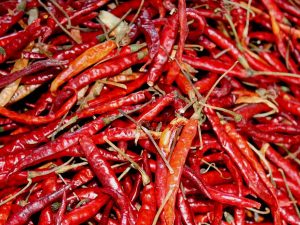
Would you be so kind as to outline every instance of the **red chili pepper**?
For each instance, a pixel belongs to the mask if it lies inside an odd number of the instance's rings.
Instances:
[[[79,118],[83,118],[88,117],[99,114],[103,114],[103,113],[111,111],[119,108],[123,106],[131,105],[141,103],[141,102],[147,100],[145,99],[149,99],[149,92],[144,91],[140,91],[119,99],[108,102],[93,108],[88,108],[77,113],[77,115]]]
[[[231,63],[231,65],[225,62],[223,62],[219,60],[204,56],[202,57],[194,57],[183,55],[183,61],[187,63],[196,69],[199,69],[216,73],[221,74],[222,74],[229,70],[232,65]],[[248,76],[246,71],[244,70],[233,69],[227,73],[229,75],[240,78],[247,78]]]
[[[271,194],[263,183],[260,182],[258,174],[254,171],[249,162],[245,160],[237,148],[232,141],[225,132],[222,126],[220,121],[215,112],[210,109],[205,108],[205,112],[215,132],[217,133],[219,141],[221,142],[223,147],[232,160],[233,160],[240,170],[245,180],[252,191],[256,193],[256,194],[270,205],[274,206],[273,215],[274,213],[275,224],[280,224],[280,216],[278,210],[276,201],[273,199]]]
[[[181,192],[178,192],[177,195],[177,200],[176,204],[178,209],[179,209],[183,223],[186,225],[195,225],[194,217],[193,213],[189,204]]]
[[[90,107],[94,107],[113,100],[119,97],[126,96],[124,95],[129,94],[138,89],[144,84],[145,84],[147,80],[147,77],[144,73],[142,76],[137,79],[126,84],[127,89],[126,90],[119,88],[115,88],[105,93],[104,91],[103,94],[98,97],[94,99],[89,101],[88,104]]]
[[[83,136],[79,141],[83,151],[88,161],[95,173],[100,182],[103,184],[104,188],[110,189],[116,193],[118,194],[118,198],[117,203],[121,206],[127,202],[129,204],[129,200],[125,194],[116,176],[110,166],[104,158],[98,153],[97,148],[92,140],[86,136]],[[126,211],[128,210],[130,209],[126,209]]]
[[[152,87],[157,80],[158,80],[161,75],[164,66],[168,60],[170,54],[174,44],[177,34],[178,23],[177,22],[178,18],[178,14],[174,13],[171,17],[169,17],[162,31],[162,33],[165,35],[161,36],[160,43],[161,47],[158,52],[156,56],[153,59],[152,63],[150,64],[150,68],[147,74],[148,74],[147,84]]]
[[[201,176],[197,176],[194,171],[190,168],[186,166],[183,170],[183,176],[191,180],[196,186],[196,188],[206,195],[209,198],[221,203],[234,205],[240,207],[251,207],[258,208],[260,207],[260,203],[254,201],[246,198],[241,197],[221,191],[215,188],[212,188],[207,186],[200,180]]]
[[[109,198],[108,196],[104,195],[99,193],[98,197],[95,199],[80,207],[73,210],[65,215],[61,223],[62,225],[73,224],[80,224],[86,221],[96,215],[99,210],[108,202]]]
[[[60,225],[62,221],[63,216],[66,210],[66,192],[64,192],[62,198],[62,202],[60,207],[57,213],[55,220],[55,225]]]
[[[154,57],[155,57],[158,52],[160,48],[160,44],[159,35],[156,29],[152,20],[151,21],[151,16],[148,10],[142,9],[142,10],[137,20],[137,23],[138,27],[145,36],[145,37],[149,52],[149,55],[150,61],[148,61],[149,64]]]
[[[41,26],[40,25],[40,20],[38,19],[36,20],[26,28],[24,32],[19,32],[18,35],[15,35],[13,40],[12,40],[4,46],[2,46],[5,52],[3,53],[5,54],[0,54],[0,63],[2,63],[6,61],[8,59],[12,57],[15,53],[29,44],[29,42],[36,38],[40,31],[39,30]]]
[[[144,187],[142,194],[141,192],[141,197],[142,205],[139,211],[137,220],[136,224],[139,225],[151,225],[156,214],[156,207],[155,190],[154,185],[151,183]]]
[[[21,70],[19,70],[8,75],[8,77],[4,76],[0,78],[0,88],[2,88],[16,80],[22,77],[45,69],[49,67],[53,67],[65,65],[67,63],[66,61],[62,61],[54,60],[48,59],[50,60],[44,60],[36,62],[25,68]]]
[[[55,69],[49,69],[49,70],[41,72],[40,72],[37,74],[33,75],[29,75],[25,77],[22,78],[21,83],[27,85],[31,85],[44,84],[51,80],[58,74],[59,70]]]
[[[27,124],[35,125],[48,123],[53,121],[61,117],[67,113],[76,102],[77,100],[77,96],[75,93],[61,108],[61,109],[54,114],[50,114],[46,116],[41,116],[37,117],[33,115],[24,114],[19,114],[14,111],[9,110],[4,107],[0,107],[0,114],[13,120],[20,123]]]
[[[54,224],[54,214],[51,208],[51,206],[48,206],[42,210],[39,219],[39,221],[38,225],[49,225]],[[55,176],[50,176],[43,184],[43,193],[48,194],[50,194],[58,190],[57,179],[57,177]]]
[[[20,11],[13,12],[13,14],[7,14],[1,17],[0,18],[0,28],[1,26],[0,32],[0,36],[2,36],[15,24],[23,17],[24,13],[24,11],[22,10]]]
[[[47,205],[55,201],[61,197],[65,191],[69,189],[71,185],[66,185],[68,186],[65,186],[59,190],[42,198],[28,204],[24,207],[23,207],[11,216],[8,220],[6,224],[9,225],[14,225],[26,224],[32,214],[39,212],[42,209]]]

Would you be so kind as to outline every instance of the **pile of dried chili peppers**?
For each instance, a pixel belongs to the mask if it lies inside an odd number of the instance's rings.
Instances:
[[[43,225],[109,224],[114,225],[182,225],[272,225],[300,224],[300,0],[292,0],[114,0],[1,0],[0,8],[0,225],[38,224]]]

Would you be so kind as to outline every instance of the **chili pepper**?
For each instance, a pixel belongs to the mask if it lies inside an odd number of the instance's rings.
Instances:
[[[71,134],[66,135],[59,138],[56,141],[32,150],[26,153],[21,152],[17,154],[5,156],[3,161],[7,162],[3,165],[3,171],[12,169],[14,166],[19,167],[14,170],[15,172],[22,169],[34,164],[42,161],[40,160],[45,160],[49,157],[52,157],[77,143],[81,135],[92,135],[101,129],[112,120],[109,118],[99,118],[91,122],[82,127],[81,129]],[[20,162],[22,158],[22,163]],[[14,163],[19,163],[17,164]]]
[[[94,171],[97,177],[106,189],[107,188],[111,189],[118,194],[119,199],[117,201],[120,206],[125,203],[129,203],[129,199],[126,196],[120,184],[110,166],[102,156],[98,153],[97,152],[97,148],[91,139],[86,136],[83,136],[79,141],[83,151],[84,151],[85,155]]]
[[[147,79],[147,77],[145,74],[141,74],[143,75],[136,80],[130,82],[126,85],[127,89],[126,90],[118,88],[115,88],[111,90],[109,95],[107,94],[106,96],[103,92],[103,95],[99,97],[89,101],[88,102],[89,107],[92,107],[103,104],[103,103],[108,102],[115,99],[119,97],[126,96],[124,95],[129,94],[141,87],[142,85],[146,83]]]
[[[51,206],[48,206],[42,210],[39,219],[39,225],[49,225],[54,223],[54,214],[52,211]],[[58,187],[57,182],[57,177],[55,176],[50,176],[43,184],[43,191],[46,195],[54,192],[57,191]]]
[[[13,14],[7,14],[1,17],[0,18],[0,28],[1,26],[0,32],[0,36],[2,36],[15,24],[22,18],[24,14],[24,10],[19,11],[13,12]]]
[[[59,210],[58,211],[56,216],[55,223],[56,225],[60,225],[62,221],[63,214],[65,213],[66,209],[66,192],[64,192],[63,195],[62,199],[62,203]]]
[[[51,80],[56,76],[59,71],[60,70],[52,69],[54,70],[49,69],[51,70],[44,71],[34,75],[29,75],[25,77],[22,78],[21,83],[27,85],[33,85],[44,84]]]
[[[150,61],[148,61],[149,64],[151,61],[159,51],[160,45],[159,35],[154,25],[152,19],[151,21],[151,16],[148,10],[142,9],[140,14],[137,20],[137,23],[138,27],[145,36],[146,41],[148,48]]]
[[[167,61],[174,44],[177,34],[177,26],[178,14],[174,13],[171,17],[169,17],[162,31],[163,35],[160,40],[160,43],[161,47],[156,55],[153,59],[152,63],[150,64],[150,68],[147,74],[148,74],[147,84],[152,87],[157,80],[158,80],[161,75],[163,67]]]
[[[96,147],[91,139],[87,137],[84,137],[80,139],[80,144],[85,154],[95,173],[100,181],[103,185],[105,187],[113,188],[113,189],[117,190],[120,194],[125,195],[121,187],[121,186],[112,170],[106,160],[98,153],[97,154],[98,151]]]
[[[83,53],[73,61],[69,64],[68,68],[61,73],[56,77],[52,83],[50,88],[51,92],[55,92],[58,88],[60,86],[64,83],[88,67],[99,61],[105,57],[110,51],[116,47],[116,43],[112,41],[108,41],[101,44],[99,44],[90,48]]]
[[[0,107],[0,114],[9,118],[17,122],[25,124],[35,124],[35,125],[39,124],[43,124],[51,122],[61,117],[67,113],[75,103],[77,100],[77,96],[76,94],[71,98],[63,105],[61,109],[54,114],[50,114],[46,116],[41,116],[37,117],[32,115],[24,114],[19,114],[13,111],[7,109],[3,107]]]
[[[300,109],[299,105],[300,105],[299,101],[292,96],[287,93],[279,92],[279,94],[277,98],[276,99],[277,102],[281,108],[295,115],[299,116],[300,114]]]
[[[180,212],[182,220],[185,225],[191,225],[195,224],[194,220],[194,216],[188,203],[181,192],[178,192],[177,195],[177,200],[176,204]]]
[[[299,143],[299,135],[295,135],[293,136],[275,133],[266,133],[258,131],[254,132],[250,129],[253,129],[252,125],[248,124],[247,123],[247,127],[245,126],[242,127],[242,130],[247,133],[260,140],[267,142],[280,143],[291,144],[295,144]]]
[[[72,25],[74,26],[83,24],[83,23],[91,20],[97,17],[98,15],[98,13],[96,12],[90,12],[92,13],[83,16],[77,19],[75,19],[72,21]]]
[[[94,11],[106,4],[109,1],[107,0],[103,0],[99,1],[96,1],[91,3],[87,5],[83,8],[74,12],[70,17],[71,22],[87,14],[89,14]],[[59,22],[63,25],[67,23],[67,18],[64,18]],[[58,25],[55,26],[58,27]]]
[[[233,65],[230,65],[224,62],[218,61],[220,60],[210,58],[205,56],[201,57],[197,57],[197,58],[189,56],[183,55],[183,61],[187,63],[196,69],[199,69],[216,73],[222,74],[229,70],[229,68]],[[245,78],[248,76],[246,71],[245,70],[241,70],[233,69],[227,73],[229,75],[240,78]]]
[[[36,37],[39,33],[40,25],[40,20],[38,19],[36,20],[26,28],[24,32],[19,32],[18,35],[15,35],[13,40],[5,45],[6,46],[3,46],[5,52],[3,53],[5,54],[0,54],[0,63],[2,63],[13,56],[16,52],[28,45],[30,41]]]
[[[141,52],[133,53],[123,58],[117,58],[113,60],[105,62],[93,67],[82,73],[71,81],[69,81],[65,87],[69,88],[70,87],[75,88],[73,89],[78,90],[96,80],[107,77],[111,77],[118,74],[129,67],[136,64],[144,62],[148,58],[146,57],[147,53],[144,51],[139,51]]]
[[[151,183],[146,186],[145,186],[141,195],[142,206],[141,207],[139,211],[137,220],[136,224],[141,225],[153,224],[152,223],[154,218],[156,214],[156,206],[155,193],[155,189],[153,183]]]
[[[0,88],[2,88],[16,80],[22,77],[30,74],[35,73],[48,67],[52,67],[65,65],[66,63],[65,61],[61,61],[53,60],[49,59],[51,60],[44,60],[36,62],[25,68],[21,70],[19,70],[8,75],[8,77],[1,77],[0,80]]]
[[[69,60],[81,54],[86,50],[90,48],[96,44],[95,42],[91,42],[87,43],[77,44],[70,48],[71,49],[64,50],[57,52],[53,55],[53,59],[62,60]]]
[[[57,191],[33,202],[28,204],[10,217],[7,222],[8,225],[19,224],[25,224],[29,220],[30,216],[44,208],[47,205],[55,201],[61,197],[65,191],[69,189],[71,187],[68,185]]]
[[[297,182],[299,186],[300,181],[299,172],[298,174],[298,169],[294,166],[286,159],[283,157],[270,146],[269,145],[266,151],[266,157],[278,167],[282,169],[288,177]]]
[[[24,51],[21,53],[21,58],[28,59],[44,59],[48,57],[45,55],[46,54],[32,52]]]
[[[149,93],[144,91],[140,91],[119,99],[108,102],[96,107],[92,108],[88,108],[84,110],[81,111],[77,114],[79,118],[89,117],[90,116],[98,114],[102,114],[106,112],[108,112],[121,107],[122,106],[130,105],[139,103],[149,98]]]
[[[145,113],[141,113],[141,114],[137,119],[137,123],[146,122],[146,121],[150,121],[156,116],[166,107],[172,103],[177,94],[176,92],[171,92],[162,97],[152,105],[150,106],[151,108],[151,110],[145,110]]]
[[[133,203],[138,197],[141,191],[141,188],[143,183],[142,176],[139,174],[137,174],[134,185],[132,188],[131,192],[129,194],[130,201]]]
[[[164,208],[166,223],[169,224],[173,224],[175,219],[174,211],[176,199],[176,194],[179,188],[179,178],[181,177],[183,166],[189,150],[192,144],[192,142],[196,134],[198,121],[191,118],[184,127],[179,139],[175,147],[170,159],[170,164],[174,171],[174,173],[168,175],[165,188],[167,188],[167,193],[171,187],[173,188],[171,197],[169,199]]]
[[[260,203],[253,201],[249,199],[226,193],[210,187],[206,186],[201,180],[201,176],[199,176],[190,168],[186,166],[185,166],[183,170],[183,176],[189,179],[195,184],[197,189],[204,193],[209,198],[221,203],[226,204],[231,204],[240,207],[253,207],[258,208],[260,207]]]
[[[241,171],[244,178],[251,190],[257,194],[258,196],[271,205],[274,206],[273,215],[274,213],[275,224],[280,224],[280,215],[279,215],[276,201],[273,199],[271,194],[265,186],[259,180],[258,174],[252,169],[248,161],[244,160],[241,154],[237,148],[232,142],[228,136],[225,132],[215,112],[210,109],[206,108],[205,107],[205,111],[208,118],[213,127],[214,131],[217,133],[219,141],[221,142],[223,147]]]
[[[123,2],[120,4],[115,8],[111,10],[111,13],[118,17],[122,17],[129,9],[137,9],[139,8],[141,4],[141,0],[128,0],[130,1]],[[146,2],[145,2],[146,4],[148,3]]]

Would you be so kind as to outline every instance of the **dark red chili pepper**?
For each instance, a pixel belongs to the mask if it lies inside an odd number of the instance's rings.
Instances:
[[[57,213],[55,220],[55,225],[60,225],[62,223],[62,219],[64,214],[66,210],[67,205],[66,204],[66,192],[64,192],[62,198],[62,202],[60,207]]]
[[[189,64],[194,68],[212,72],[222,74],[229,70],[232,65],[229,64],[216,59],[213,59],[209,57],[204,56],[202,57],[194,57],[183,55],[183,61]],[[233,69],[227,73],[229,75],[240,78],[245,78],[249,76],[245,70],[241,70]]]
[[[205,185],[201,180],[201,175],[199,176],[190,168],[186,166],[185,166],[183,170],[183,174],[182,175],[192,181],[198,190],[205,194],[207,197],[221,203],[226,204],[231,204],[240,207],[253,207],[258,208],[260,207],[260,203],[251,200],[246,198],[240,197],[224,192],[221,191],[215,188],[211,188],[211,187]]]
[[[153,58],[155,57],[158,52],[160,48],[160,44],[159,35],[156,29],[152,20],[151,21],[151,16],[148,10],[144,9],[143,8],[137,20],[137,21],[138,28],[140,29],[145,36],[145,37],[149,52],[149,56],[150,60],[148,63],[150,63]]]
[[[145,99],[149,99],[149,92],[141,91],[140,91],[119,99],[108,102],[93,108],[88,108],[79,112],[78,112],[77,116],[80,118],[89,117],[94,115],[101,114],[120,108],[120,107],[129,105],[141,103],[141,102],[147,100]]]
[[[10,217],[7,222],[8,225],[16,225],[25,224],[29,220],[30,216],[44,208],[44,207],[60,198],[66,190],[67,191],[70,187],[70,185],[67,185],[55,192],[35,201],[28,204],[24,207],[22,207],[19,211],[15,213],[11,216]]]
[[[49,67],[63,66],[64,65],[68,62],[64,61],[61,61],[48,59],[46,60],[38,61],[23,69],[12,73],[7,76],[4,77],[4,76],[0,78],[0,88],[2,88],[7,85],[20,78],[27,75],[32,74],[45,69]]]
[[[160,40],[160,43],[161,47],[150,65],[150,69],[149,69],[147,82],[149,86],[153,86],[156,81],[158,80],[161,75],[164,66],[168,60],[170,54],[174,44],[177,35],[178,19],[178,14],[176,13],[169,17],[162,31],[163,35]]]
[[[83,151],[88,161],[95,173],[95,174],[101,183],[103,184],[104,188],[111,189],[113,192],[118,194],[118,197],[117,202],[121,207],[124,203],[129,204],[129,200],[125,194],[116,176],[110,166],[104,158],[98,153],[97,148],[92,140],[86,136],[83,136],[79,141]],[[125,209],[128,210],[130,209]]]
[[[118,17],[122,17],[129,9],[135,10],[139,8],[141,4],[141,0],[128,0],[130,1],[123,2],[120,4],[115,8],[110,11],[113,14]],[[146,4],[148,3],[146,2],[145,2]]]

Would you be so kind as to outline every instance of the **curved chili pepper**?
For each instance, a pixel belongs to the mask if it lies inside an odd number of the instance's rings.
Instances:
[[[153,22],[152,22],[150,13],[146,9],[142,9],[138,18],[137,21],[138,28],[140,29],[145,36],[145,37],[149,52],[149,55],[150,61],[148,61],[149,64],[151,61],[159,51],[160,45],[159,35],[155,27]]]
[[[258,174],[254,171],[249,162],[244,159],[239,151],[232,141],[225,132],[215,112],[211,109],[205,108],[206,114],[209,120],[212,125],[214,132],[216,132],[221,143],[223,147],[226,151],[230,157],[235,163],[241,171],[244,178],[250,188],[253,192],[257,193],[258,196],[271,205],[274,206],[273,212],[275,220],[275,224],[280,224],[280,215],[279,215],[277,202],[273,199],[271,194],[265,186],[265,185],[258,181],[260,180]]]
[[[102,114],[106,112],[112,111],[112,110],[120,108],[120,107],[129,105],[141,103],[143,101],[149,98],[149,93],[145,91],[141,91],[132,94],[125,97],[121,98],[108,102],[96,107],[92,108],[88,108],[77,113],[77,115],[80,119],[81,118],[92,116],[98,114]]]
[[[161,47],[158,52],[156,56],[154,57],[149,69],[147,83],[149,86],[153,86],[156,81],[158,80],[162,72],[163,67],[167,61],[168,59],[174,44],[177,34],[177,30],[178,24],[177,22],[178,18],[178,14],[176,13],[169,17],[162,31],[164,35],[161,37],[160,42]]]
[[[92,47],[88,49],[69,64],[68,68],[59,74],[54,80],[51,84],[50,88],[51,92],[55,92],[58,88],[60,86],[65,82],[67,81],[88,67],[94,64],[104,58],[111,51],[116,47],[116,45],[114,41],[108,41],[103,43],[102,43]]]
[[[0,88],[2,88],[16,80],[22,77],[30,74],[35,73],[41,70],[45,69],[49,67],[53,67],[65,65],[67,63],[66,61],[62,61],[54,60],[48,59],[50,60],[44,60],[36,62],[25,68],[21,70],[19,70],[8,75],[8,77],[1,77],[0,80]]]
[[[110,166],[102,156],[98,153],[97,148],[92,140],[86,136],[83,136],[79,141],[82,148],[87,159],[95,173],[95,174],[99,180],[103,185],[105,188],[113,190],[114,192],[118,194],[118,198],[117,201],[120,206],[126,203],[126,202],[129,203],[129,200],[125,194],[116,176]]]
[[[208,57],[202,56],[204,57],[194,57],[183,55],[183,61],[187,63],[196,69],[199,69],[216,73],[222,74],[229,70],[229,69],[232,65],[229,64],[216,59],[213,59]],[[228,72],[228,75],[234,76],[240,78],[246,78],[249,76],[245,70],[241,70],[233,69],[232,70]]]
[[[28,204],[10,217],[7,222],[8,225],[16,225],[25,224],[29,220],[30,216],[44,208],[47,205],[55,201],[61,197],[65,191],[69,189],[71,187],[68,185],[57,191],[33,202]]]
[[[0,114],[15,121],[20,123],[27,124],[35,125],[48,123],[53,121],[61,117],[67,113],[76,102],[77,100],[77,96],[75,93],[61,108],[61,109],[54,114],[50,114],[46,116],[41,116],[37,117],[33,115],[23,114],[19,114],[13,111],[9,110],[4,107],[0,107]]]

